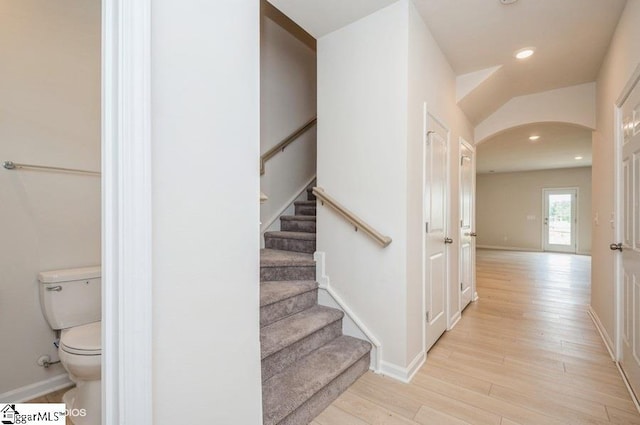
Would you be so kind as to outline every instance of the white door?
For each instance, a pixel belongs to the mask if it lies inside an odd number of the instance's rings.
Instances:
[[[544,251],[565,252],[576,253],[576,240],[577,218],[576,210],[577,198],[577,189],[543,189],[544,201],[543,223],[544,237]]]
[[[425,244],[425,314],[426,318],[425,335],[425,350],[429,350],[446,329],[447,325],[446,309],[447,301],[447,234],[447,187],[448,182],[447,173],[447,144],[446,133],[442,134],[431,130],[427,135],[425,154],[425,229],[426,233]]]
[[[460,267],[460,312],[475,298],[475,238],[476,234],[474,229],[475,219],[475,187],[474,183],[475,175],[475,152],[472,146],[460,138],[460,178],[459,183],[460,205],[460,251],[459,255]]]
[[[621,109],[622,116],[621,129],[622,149],[621,162],[618,168],[622,174],[621,196],[622,206],[622,222],[620,227],[622,239],[622,246],[612,244],[611,249],[622,249],[621,271],[622,285],[621,303],[622,321],[621,337],[622,345],[620,364],[636,395],[640,397],[640,84],[636,84]]]

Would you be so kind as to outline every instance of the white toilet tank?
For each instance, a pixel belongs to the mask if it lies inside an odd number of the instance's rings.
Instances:
[[[101,266],[92,267],[40,272],[38,278],[40,285],[40,300],[43,313],[52,329],[58,330],[90,323],[101,320]]]

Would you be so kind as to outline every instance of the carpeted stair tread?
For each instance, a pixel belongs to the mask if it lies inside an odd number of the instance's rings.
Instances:
[[[317,282],[313,281],[270,281],[266,282],[261,282],[260,293],[260,305],[261,307],[269,305],[316,289],[318,286]]]
[[[314,233],[303,232],[283,231],[271,231],[269,232],[265,232],[265,238],[291,239],[297,240],[316,241],[316,234]]]
[[[316,224],[317,202],[311,188],[307,192],[307,201],[294,201],[294,215],[280,216],[280,231],[264,232],[265,248],[260,253],[260,335],[264,425],[301,425],[309,423],[356,380],[369,369],[371,345],[367,342],[342,335],[342,320],[345,314],[340,310],[318,305],[318,285],[316,281],[316,264],[313,257],[316,247]]]
[[[316,215],[295,215],[293,216],[284,216],[280,217],[280,223],[281,231],[305,232],[315,234],[316,232]]]
[[[272,267],[295,266],[315,266],[315,261],[313,258],[313,254],[288,251],[269,249],[261,249],[260,256],[260,267]]]
[[[294,206],[305,206],[316,207],[317,203],[316,199],[311,201],[307,200],[308,201],[298,201],[294,202]]]
[[[280,219],[280,230],[290,232],[297,232],[316,233],[316,215],[283,215]]]
[[[313,307],[261,328],[260,334],[261,348],[261,358],[263,359],[287,347],[336,321],[341,320],[345,313],[340,310],[317,305]]]
[[[304,215],[306,216],[294,215],[291,215],[287,216],[281,216],[280,219],[282,221],[316,221],[316,216],[312,216]]]
[[[329,385],[345,371],[369,352],[372,347],[369,343],[358,339],[346,336],[341,336],[321,347],[298,361],[282,372],[272,377],[263,383],[263,425],[274,425],[279,423],[325,387]]]
[[[260,328],[278,321],[312,307],[317,304],[318,286],[314,280],[291,280],[283,279],[274,281],[270,280],[261,282],[260,321]],[[263,373],[263,380],[267,379]],[[297,272],[295,276],[300,276]],[[313,273],[307,273],[309,276]]]
[[[314,253],[316,249],[316,232],[281,231],[272,231],[264,233],[265,244],[265,248],[271,249],[284,250],[293,252]]]
[[[298,201],[294,203],[294,211],[295,215],[310,216],[316,216],[317,210],[316,201]]]

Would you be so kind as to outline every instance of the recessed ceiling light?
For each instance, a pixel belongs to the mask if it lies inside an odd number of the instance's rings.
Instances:
[[[534,54],[535,49],[531,47],[527,47],[519,50],[514,53],[514,56],[518,59],[524,59],[528,58]]]
[[[503,5],[507,5],[515,3],[518,0],[500,0],[500,1]]]
[[[532,141],[536,141],[541,138],[540,137],[539,135],[533,135],[529,137],[529,140]]]
[[[581,156],[577,156],[573,159],[578,160],[580,160],[584,158]]]

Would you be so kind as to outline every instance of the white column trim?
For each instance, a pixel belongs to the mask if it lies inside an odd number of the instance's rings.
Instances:
[[[104,0],[102,12],[102,176],[103,223],[102,227],[103,307],[103,358],[102,369],[103,401],[102,424],[107,425],[149,425],[153,424],[152,409],[152,303],[151,280],[152,265],[151,246],[151,168],[150,71],[150,0]]]

